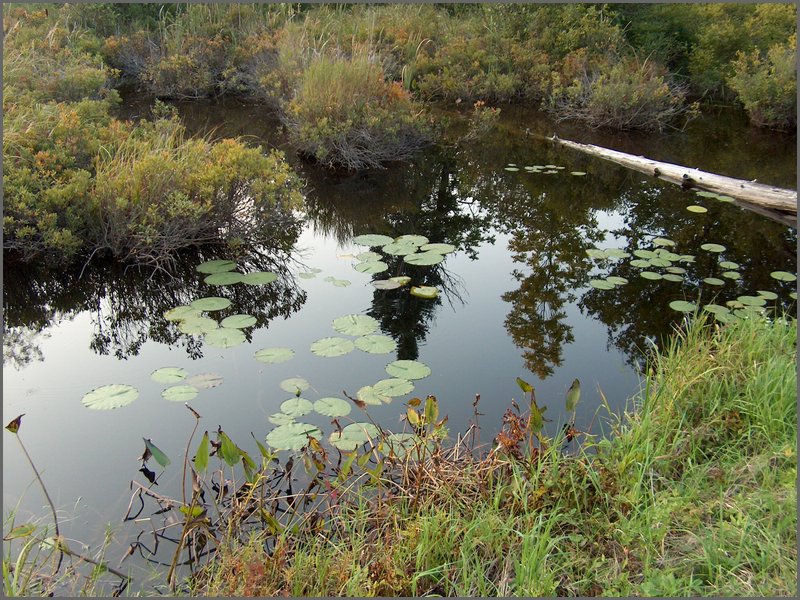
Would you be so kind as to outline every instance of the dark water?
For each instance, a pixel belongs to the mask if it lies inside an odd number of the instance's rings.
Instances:
[[[202,428],[212,430],[219,425],[248,451],[273,427],[266,420],[288,396],[277,384],[287,377],[303,377],[313,385],[304,397],[344,396],[387,376],[383,367],[394,359],[416,359],[430,365],[433,375],[417,382],[414,392],[368,412],[389,429],[401,430],[402,403],[413,395],[435,394],[452,433],[465,430],[473,416],[473,399],[480,393],[482,439],[490,441],[512,399],[522,400],[516,377],[532,382],[554,430],[567,420],[563,397],[573,378],[580,378],[583,393],[575,425],[601,434],[600,389],[617,412],[638,389],[643,355],[684,318],[668,306],[673,299],[723,303],[761,289],[779,294],[769,305],[795,313],[794,285],[770,278],[772,270],[797,271],[796,232],[762,216],[539,141],[533,134],[552,134],[733,176],[794,188],[796,184],[796,138],[749,128],[739,113],[724,113],[692,123],[686,130],[654,135],[616,135],[555,124],[530,111],[508,107],[495,134],[474,142],[455,143],[461,129],[455,117],[449,146],[428,151],[413,162],[355,176],[333,176],[288,156],[308,183],[303,223],[276,231],[259,256],[239,257],[245,268],[278,271],[279,281],[264,287],[205,285],[193,267],[215,255],[186,253],[173,279],[100,261],[72,271],[4,264],[4,410],[6,420],[25,412],[22,435],[64,517],[66,536],[95,545],[110,522],[122,547],[129,531],[121,525],[132,478],[145,482],[137,471],[146,436],[173,458],[159,491],[174,494],[184,449],[195,420],[181,404],[164,400],[149,373],[163,366],[184,367],[192,374],[213,372],[225,378],[222,386],[202,391],[190,404],[203,415]],[[418,282],[444,290],[435,301],[411,297],[406,290],[378,291],[369,282],[387,276],[356,273],[351,255],[368,249],[352,244],[354,234],[421,234],[459,249],[435,267],[411,267],[394,258],[389,275],[410,273]],[[162,317],[163,311],[206,295],[228,296],[233,306],[221,315],[246,312],[258,318],[244,345],[221,351],[180,332]],[[263,146],[285,148],[277,123],[257,107],[192,103],[179,107],[191,132],[246,136]],[[349,313],[371,314],[399,346],[392,355],[369,355],[358,350],[339,358],[321,358],[308,351],[312,341],[333,335],[332,319]],[[681,282],[644,280],[628,259],[599,263],[586,256],[589,248],[651,249],[657,235],[675,241],[674,253],[695,255]],[[18,505],[20,519],[46,514],[42,497],[17,445],[5,434],[3,459],[4,515]],[[108,412],[86,410],[79,401],[87,391],[112,382],[136,385],[142,394],[132,405]],[[286,346],[297,352],[287,364],[267,365],[253,360],[255,349]],[[741,278],[713,287],[702,282],[705,277],[721,277],[720,261],[738,262]],[[507,163],[565,166],[556,175],[504,171]],[[588,280],[607,275],[625,276],[630,283],[608,290],[593,289]],[[122,110],[127,117],[146,115],[147,99],[131,99]],[[720,255],[699,248],[710,241],[727,247]],[[349,287],[333,287],[328,276],[353,282]],[[686,211],[689,203],[708,207],[704,215]],[[309,267],[321,270],[313,279],[299,278]],[[327,419],[308,417],[326,432]]]

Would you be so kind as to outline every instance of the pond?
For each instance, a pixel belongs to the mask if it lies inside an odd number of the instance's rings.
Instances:
[[[537,136],[552,134],[727,175],[792,188],[796,186],[796,137],[751,129],[742,114],[727,112],[703,117],[684,130],[657,134],[614,134],[558,124],[523,108],[505,107],[497,130],[482,139],[457,142],[464,129],[453,112],[451,143],[384,170],[348,176],[327,173],[286,153],[307,183],[305,212],[297,222],[279,227],[258,254],[185,253],[172,277],[100,261],[68,270],[4,263],[4,410],[6,420],[25,412],[22,436],[62,516],[65,536],[97,547],[110,523],[117,534],[108,556],[114,564],[128,540],[121,522],[130,498],[129,481],[147,482],[138,470],[146,437],[173,459],[158,485],[163,493],[175,493],[183,452],[195,420],[180,401],[167,401],[161,394],[170,384],[154,381],[150,374],[163,367],[183,368],[188,376],[215,375],[188,403],[203,416],[201,430],[221,427],[240,444],[264,437],[274,426],[268,420],[293,393],[280,388],[286,378],[304,378],[311,386],[301,394],[309,400],[357,395],[360,389],[392,376],[385,366],[398,359],[423,362],[432,374],[413,381],[413,390],[367,410],[374,420],[393,431],[402,431],[405,400],[435,394],[452,436],[471,425],[477,395],[482,441],[491,442],[512,399],[523,400],[516,377],[532,383],[553,431],[570,419],[563,400],[572,381],[579,378],[583,392],[574,423],[599,435],[608,430],[602,395],[612,411],[622,412],[638,389],[645,354],[685,319],[680,302],[721,305],[719,320],[765,308],[796,312],[795,282],[776,279],[772,272],[796,273],[796,231],[719,199],[707,197],[541,141]],[[264,146],[284,146],[278,123],[257,107],[228,102],[177,105],[191,132],[243,136]],[[164,318],[165,311],[211,295],[230,299],[230,307],[206,314],[217,319],[245,313],[244,342],[224,349]],[[17,507],[19,522],[49,514],[20,448],[5,434],[3,458],[3,514]],[[455,246],[432,266],[408,264],[402,255],[356,243],[363,234],[424,236],[430,242]],[[331,357],[312,352],[312,344],[324,338],[357,339],[353,331],[334,330],[334,320],[345,315],[366,315],[377,321],[377,355],[341,341],[330,345]],[[241,272],[270,271],[277,277],[264,285],[211,285],[196,268],[204,261],[232,257]],[[138,389],[138,399],[116,410],[90,410],[81,404],[88,391],[111,384],[126,384]],[[273,364],[256,360],[255,352],[267,348],[289,348],[291,359]],[[149,99],[130,98],[121,111],[127,117],[146,116]],[[374,281],[408,275],[412,282],[395,289],[376,289]],[[388,270],[375,273],[354,268],[365,259],[385,261]],[[410,295],[410,286],[436,286],[439,295],[431,299]],[[311,414],[302,418],[330,432],[330,417]],[[347,420],[361,419],[353,405]]]

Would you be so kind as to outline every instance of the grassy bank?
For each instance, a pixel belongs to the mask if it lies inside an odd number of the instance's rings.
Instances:
[[[751,320],[717,329],[698,323],[674,337],[670,347],[654,360],[645,388],[629,414],[619,419],[610,438],[588,443],[575,456],[562,453],[563,436],[537,440],[535,421],[508,414],[494,451],[479,460],[456,448],[434,451],[424,462],[402,461],[398,471],[382,478],[397,483],[383,492],[342,486],[329,508],[329,522],[316,528],[254,533],[247,540],[221,544],[219,554],[192,583],[197,595],[264,595],[318,596],[423,595],[696,595],[751,596],[796,594],[796,322]]]

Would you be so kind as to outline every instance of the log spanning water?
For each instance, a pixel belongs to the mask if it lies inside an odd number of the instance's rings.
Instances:
[[[719,175],[678,165],[657,161],[641,156],[636,156],[589,144],[584,144],[562,139],[554,135],[545,139],[554,143],[598,157],[681,186],[686,189],[699,189],[730,196],[741,206],[789,226],[797,228],[797,191]]]

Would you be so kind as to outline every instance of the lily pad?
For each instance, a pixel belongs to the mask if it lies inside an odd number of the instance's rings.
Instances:
[[[741,274],[736,271],[726,271],[722,273],[722,276],[733,280],[737,280],[741,278]]]
[[[677,300],[669,303],[670,308],[677,311],[686,313],[693,312],[697,309],[697,305],[691,302],[681,300]]]
[[[294,397],[283,402],[280,406],[281,412],[292,417],[297,417],[304,416],[313,410],[313,404],[308,400],[301,397]]]
[[[316,277],[316,273],[312,272],[302,272],[298,273],[298,276],[303,279],[311,279]]]
[[[697,196],[709,198],[716,198],[717,194],[713,192],[705,191],[697,191],[696,194]]]
[[[198,390],[196,387],[189,385],[177,385],[166,388],[161,394],[163,398],[169,401],[184,402],[194,399],[198,394]]]
[[[242,283],[249,285],[265,285],[273,282],[277,280],[279,276],[275,273],[266,271],[254,271],[242,275],[241,279]]]
[[[658,248],[655,252],[656,252],[658,258],[665,259],[669,261],[678,261],[682,256],[662,248]]]
[[[630,282],[629,280],[623,277],[617,276],[610,276],[606,278],[606,281],[611,283],[617,286],[624,285]]]
[[[214,373],[205,373],[193,376],[185,380],[185,383],[199,389],[208,389],[216,387],[223,383],[223,377]]]
[[[351,281],[345,279],[341,279],[333,278],[329,281],[336,287],[347,287],[351,285]]]
[[[641,277],[650,280],[658,280],[662,279],[662,275],[661,274],[650,271],[643,271],[639,273]]]
[[[357,399],[369,405],[379,405],[391,402],[391,397],[386,395],[380,394],[376,392],[373,386],[363,386],[358,391],[356,395]]]
[[[793,291],[792,293],[791,291],[789,295],[792,299],[797,300],[797,293]]]
[[[571,171],[570,174],[574,176],[585,176],[586,174],[586,172],[578,171]]]
[[[195,335],[206,334],[219,328],[218,324],[213,318],[199,316],[185,319],[178,324],[178,329],[182,332],[191,335]]]
[[[649,260],[641,259],[635,259],[629,262],[630,265],[639,268],[646,268],[652,266]]]
[[[615,287],[613,283],[603,279],[592,279],[588,282],[591,287],[596,289],[605,290],[609,290]]]
[[[397,277],[393,277],[389,278],[390,281],[394,281],[398,283],[402,286],[407,284],[411,281],[411,277],[407,276],[395,276]]]
[[[333,329],[345,335],[357,336],[361,336],[373,333],[379,328],[379,322],[375,319],[367,315],[350,314],[334,319],[333,324]]]
[[[393,433],[387,436],[382,442],[386,444],[385,454],[391,452],[397,458],[402,460],[407,456],[409,452],[413,451],[421,441],[420,437],[413,433],[404,433]],[[433,446],[432,442],[429,442],[429,447]]]
[[[82,400],[82,404],[88,408],[95,410],[110,410],[125,406],[136,400],[139,396],[139,392],[135,387],[124,384],[112,384],[96,388],[83,396]]]
[[[353,238],[353,242],[356,244],[370,247],[383,246],[392,242],[393,238],[385,235],[377,234],[363,234]]]
[[[683,277],[680,276],[680,275],[669,273],[662,275],[662,279],[673,282],[679,282],[683,281]]]
[[[213,260],[202,263],[195,268],[199,273],[209,274],[219,273],[234,270],[237,266],[232,260],[219,259],[217,260]]]
[[[429,366],[421,362],[413,360],[397,360],[386,365],[386,372],[393,377],[408,380],[415,380],[422,379],[429,376],[432,372]]]
[[[758,290],[757,292],[759,296],[763,297],[767,300],[775,300],[779,297],[778,296],[777,294],[771,291],[763,290]]]
[[[685,274],[687,270],[681,267],[669,266],[671,267],[666,268],[667,273],[680,274]]]
[[[257,319],[253,316],[245,314],[235,314],[225,318],[220,322],[220,326],[226,328],[241,329],[250,327],[256,324]]]
[[[404,256],[404,262],[412,265],[423,266],[428,266],[440,263],[444,260],[444,256],[433,252],[423,252],[419,253],[411,254]]]
[[[644,259],[653,259],[656,255],[654,251],[647,250],[643,249],[638,249],[633,251],[633,254],[638,257]]]
[[[712,313],[716,315],[721,314],[729,314],[730,310],[726,307],[720,305],[714,304],[708,304],[703,306],[704,311]]]
[[[417,253],[418,247],[411,244],[407,244],[395,243],[394,242],[383,246],[382,250],[387,254],[395,256],[403,256],[412,254]]]
[[[668,247],[675,246],[675,242],[670,239],[661,237],[657,237],[653,239],[653,244],[657,246],[664,246]]]
[[[271,424],[280,426],[289,424],[295,422],[294,417],[284,413],[275,413],[266,418]]]
[[[596,248],[590,248],[585,250],[586,254],[591,258],[597,260],[602,260],[608,258],[608,256],[604,250]]]
[[[421,246],[429,243],[429,239],[425,236],[412,234],[406,234],[398,237],[393,240],[397,243],[406,244],[410,244],[416,246]]]
[[[364,251],[355,256],[360,261],[364,262],[377,261],[383,257],[379,253],[372,251]]]
[[[710,243],[700,245],[701,249],[711,252],[720,253],[726,250],[726,247],[720,244]]]
[[[344,400],[336,397],[325,397],[314,402],[313,408],[318,413],[333,418],[337,418],[346,416],[350,413],[352,408],[350,404]]]
[[[720,286],[724,285],[724,280],[717,278],[712,277],[708,277],[703,280],[705,283],[709,285]]]
[[[516,172],[520,170],[518,167],[504,167],[504,170],[511,172]]]
[[[420,251],[425,252],[432,252],[440,254],[445,254],[453,252],[457,249],[454,245],[445,243],[427,243],[419,247]]]
[[[672,262],[665,258],[656,256],[650,260],[650,264],[653,266],[662,268],[671,266]]]
[[[414,390],[414,385],[412,382],[405,379],[398,378],[382,379],[374,384],[373,388],[376,393],[383,396],[396,397],[409,393]]]
[[[723,261],[718,264],[721,268],[729,270],[737,269],[741,266],[739,264],[731,261]]]
[[[629,253],[619,248],[608,248],[603,251],[609,258],[622,259],[630,257]]]
[[[681,262],[690,263],[695,261],[695,256],[693,255],[680,255],[679,259],[677,259]]]
[[[737,300],[746,306],[762,306],[766,305],[766,299],[762,296],[758,296],[742,295],[737,297]]]
[[[378,437],[380,433],[376,426],[370,423],[353,423],[346,426],[340,431],[333,432],[329,437],[329,441],[333,446],[342,451],[351,452],[368,441]]]
[[[373,354],[386,354],[392,352],[397,348],[397,344],[393,338],[385,335],[376,334],[374,335],[367,335],[354,339],[354,346],[365,352]]]
[[[291,393],[295,393],[299,390],[300,392],[307,390],[310,386],[309,382],[302,378],[289,378],[280,382],[280,387],[284,390]]]
[[[388,266],[385,262],[381,261],[371,261],[367,262],[363,262],[355,264],[354,267],[355,270],[361,273],[370,274],[376,274],[388,270]]]
[[[219,297],[205,297],[191,302],[190,306],[198,310],[205,311],[205,312],[222,310],[230,307],[231,303],[230,299]]]
[[[221,286],[230,285],[242,282],[243,275],[237,272],[230,271],[211,274],[204,278],[204,282],[209,285],[219,285]]]
[[[154,370],[151,374],[151,379],[157,382],[166,384],[175,383],[183,380],[187,377],[188,373],[185,369],[178,367],[164,367]]]
[[[349,339],[338,337],[326,337],[312,343],[310,348],[312,353],[318,356],[325,357],[337,357],[351,352],[355,347],[353,342]]]
[[[704,207],[697,205],[690,205],[686,207],[686,211],[687,210],[691,212],[700,214],[701,213],[707,213],[708,209]]]
[[[181,305],[173,308],[163,313],[164,318],[170,321],[180,321],[188,318],[201,316],[202,311],[192,306]]]
[[[265,440],[268,445],[277,450],[299,450],[308,444],[308,437],[312,437],[319,440],[322,436],[322,432],[316,426],[305,423],[288,423],[290,424],[280,425],[267,434]]]
[[[370,282],[374,287],[379,290],[391,290],[396,289],[402,287],[402,286],[399,282],[388,279],[382,280],[377,280]]]
[[[437,288],[432,286],[413,286],[410,290],[411,295],[422,298],[428,299],[432,299],[437,297],[439,292]]]
[[[725,195],[717,195],[716,198],[719,201],[727,203],[732,203],[736,201],[733,197]]]
[[[774,271],[770,273],[770,277],[771,277],[777,280],[787,282],[791,282],[796,281],[796,276],[792,273],[784,271]]]
[[[274,347],[272,348],[266,348],[256,351],[254,355],[257,361],[269,364],[277,364],[285,362],[289,360],[294,356],[295,352],[289,348],[279,347]]]
[[[205,334],[205,343],[211,346],[225,349],[237,346],[246,341],[246,336],[241,330],[228,328],[219,328]]]

